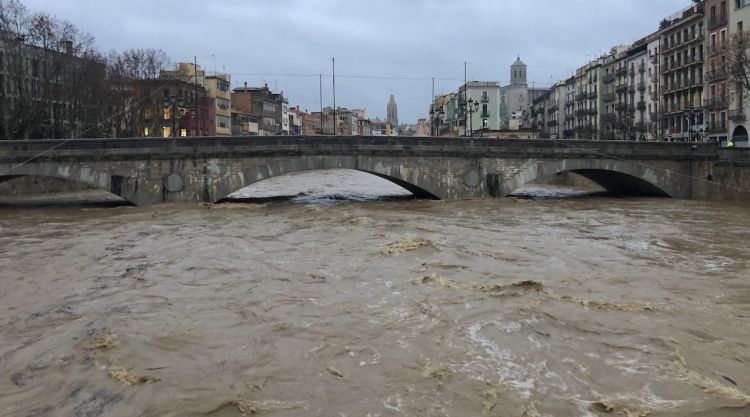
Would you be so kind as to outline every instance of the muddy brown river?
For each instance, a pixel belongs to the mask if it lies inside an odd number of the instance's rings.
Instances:
[[[142,208],[65,205],[58,207],[0,207],[0,417],[107,416],[322,416],[343,417],[432,416],[588,417],[597,416],[750,416],[750,217],[747,203],[596,197],[564,199],[497,199],[462,201],[360,201],[314,196],[315,189],[337,181],[336,173],[305,183],[294,201],[257,204],[169,205]],[[254,192],[279,192],[267,184]]]

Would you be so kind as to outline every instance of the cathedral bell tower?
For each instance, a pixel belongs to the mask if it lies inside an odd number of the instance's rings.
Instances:
[[[521,60],[519,56],[514,64],[511,65],[511,87],[527,87],[527,67]]]

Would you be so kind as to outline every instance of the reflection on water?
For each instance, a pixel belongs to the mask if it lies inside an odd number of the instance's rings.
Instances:
[[[747,235],[750,219],[742,203],[592,197],[569,199],[494,199],[467,201],[372,201],[331,204],[237,204],[102,208],[0,209],[0,415],[7,416],[399,416],[747,416],[750,396],[750,267]],[[296,189],[270,188],[278,194],[315,193],[315,184]],[[350,180],[332,174],[323,183],[340,184]],[[373,190],[367,182],[354,188]]]

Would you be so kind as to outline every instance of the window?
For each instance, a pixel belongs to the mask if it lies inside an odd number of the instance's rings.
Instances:
[[[163,127],[162,130],[162,137],[167,138],[171,137],[172,135],[172,131],[171,127]]]
[[[740,20],[737,24],[737,32],[740,33],[743,31],[743,22],[741,21]]]
[[[144,127],[144,137],[149,137],[151,132],[149,127]]]
[[[229,100],[218,98],[216,104],[217,102],[217,107],[222,110],[229,110],[230,106],[230,104]]]
[[[228,117],[224,116],[217,116],[217,126],[220,128],[228,128],[230,124],[230,120]]]
[[[228,83],[221,81],[219,81],[219,85],[218,86],[220,91],[224,92],[228,92],[230,88],[230,86]]]

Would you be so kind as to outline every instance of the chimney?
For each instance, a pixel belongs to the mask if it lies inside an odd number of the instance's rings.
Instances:
[[[247,82],[244,82],[244,86],[246,90],[248,86]]]

